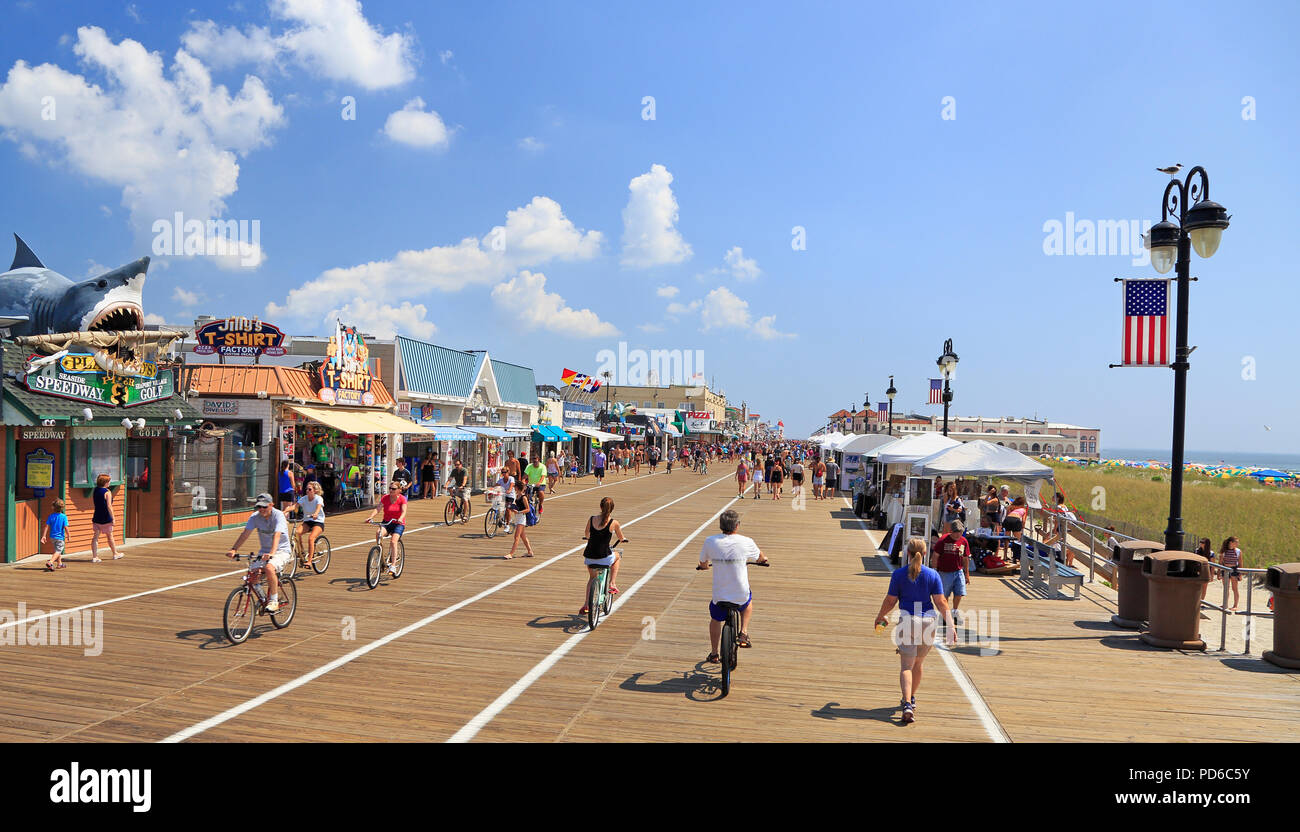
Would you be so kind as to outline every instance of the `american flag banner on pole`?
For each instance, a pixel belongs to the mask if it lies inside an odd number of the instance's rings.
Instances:
[[[887,417],[888,413],[888,402],[878,402],[877,407],[877,411],[880,417],[883,418]]]
[[[942,379],[930,379],[929,404],[943,404],[942,387]]]
[[[1123,280],[1124,304],[1124,322],[1122,366],[1169,366],[1169,288],[1170,280],[1166,279]]]

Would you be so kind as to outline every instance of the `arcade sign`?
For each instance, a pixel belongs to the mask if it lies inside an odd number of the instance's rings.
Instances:
[[[321,388],[318,394],[323,403],[334,404],[374,406],[376,397],[370,392],[371,378],[368,367],[368,349],[355,327],[343,327],[339,325],[336,329],[336,334],[330,338],[327,349],[327,360],[321,364],[319,375]]]
[[[29,391],[109,407],[131,407],[170,398],[175,394],[173,374],[169,369],[160,373],[155,362],[142,362],[137,372],[130,375],[105,372],[91,353],[69,352],[57,361],[40,366],[38,370],[26,374],[24,383]],[[29,365],[43,357],[34,355],[29,358]]]
[[[287,353],[283,345],[286,336],[278,327],[261,321],[257,317],[249,318],[240,316],[210,322],[195,330],[197,345],[194,350],[195,354],[230,356],[255,357],[261,354],[272,356],[282,356]]]

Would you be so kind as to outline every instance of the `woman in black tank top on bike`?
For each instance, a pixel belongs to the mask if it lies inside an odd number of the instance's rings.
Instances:
[[[612,549],[612,540],[616,539],[619,544],[625,540],[618,522],[612,519],[614,501],[606,496],[599,503],[601,515],[589,517],[584,534],[587,544],[584,553],[584,563],[588,568],[589,578],[595,575],[592,565],[608,566],[610,570],[609,582],[610,586],[609,592],[611,596],[618,593],[617,580],[620,558]],[[587,584],[583,583],[584,603],[578,614],[584,615],[589,611],[585,602]]]

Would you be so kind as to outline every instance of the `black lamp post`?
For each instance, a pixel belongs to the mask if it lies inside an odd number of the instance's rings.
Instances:
[[[1170,512],[1165,537],[1165,549],[1172,551],[1185,551],[1181,512],[1183,477],[1186,391],[1186,375],[1189,368],[1188,327],[1191,248],[1203,258],[1210,258],[1218,249],[1223,231],[1229,224],[1229,216],[1223,206],[1209,199],[1208,175],[1203,167],[1197,166],[1190,170],[1185,181],[1172,176],[1165,190],[1162,205],[1162,221],[1151,228],[1148,242],[1153,266],[1161,275],[1176,267],[1177,299],[1176,346],[1172,368],[1174,372],[1174,394]],[[1176,215],[1177,223],[1170,221]]]
[[[958,357],[953,350],[952,339],[947,339],[944,344],[944,352],[936,361],[944,381],[943,399],[944,411],[943,434],[946,438],[948,434],[948,421],[949,407],[952,400],[952,394],[949,383],[958,361]]]
[[[611,390],[610,383],[612,375],[608,370],[602,373],[605,380],[606,395],[605,420],[607,423],[609,417],[610,399]]]
[[[894,378],[891,374],[889,387],[886,392],[888,403],[889,434],[892,439],[892,404],[897,391],[894,386]]]

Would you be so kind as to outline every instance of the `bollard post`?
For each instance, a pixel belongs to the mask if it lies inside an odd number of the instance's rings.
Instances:
[[[1090,565],[1089,574],[1089,583],[1093,583],[1095,579],[1095,562],[1096,558],[1095,545],[1095,531],[1091,524],[1089,526],[1089,552],[1090,556],[1089,561]]]
[[[1248,573],[1244,576],[1247,584],[1247,608],[1246,612],[1247,618],[1245,632],[1245,654],[1249,656],[1250,652],[1251,637],[1253,628],[1252,606],[1253,598],[1253,574]]]

